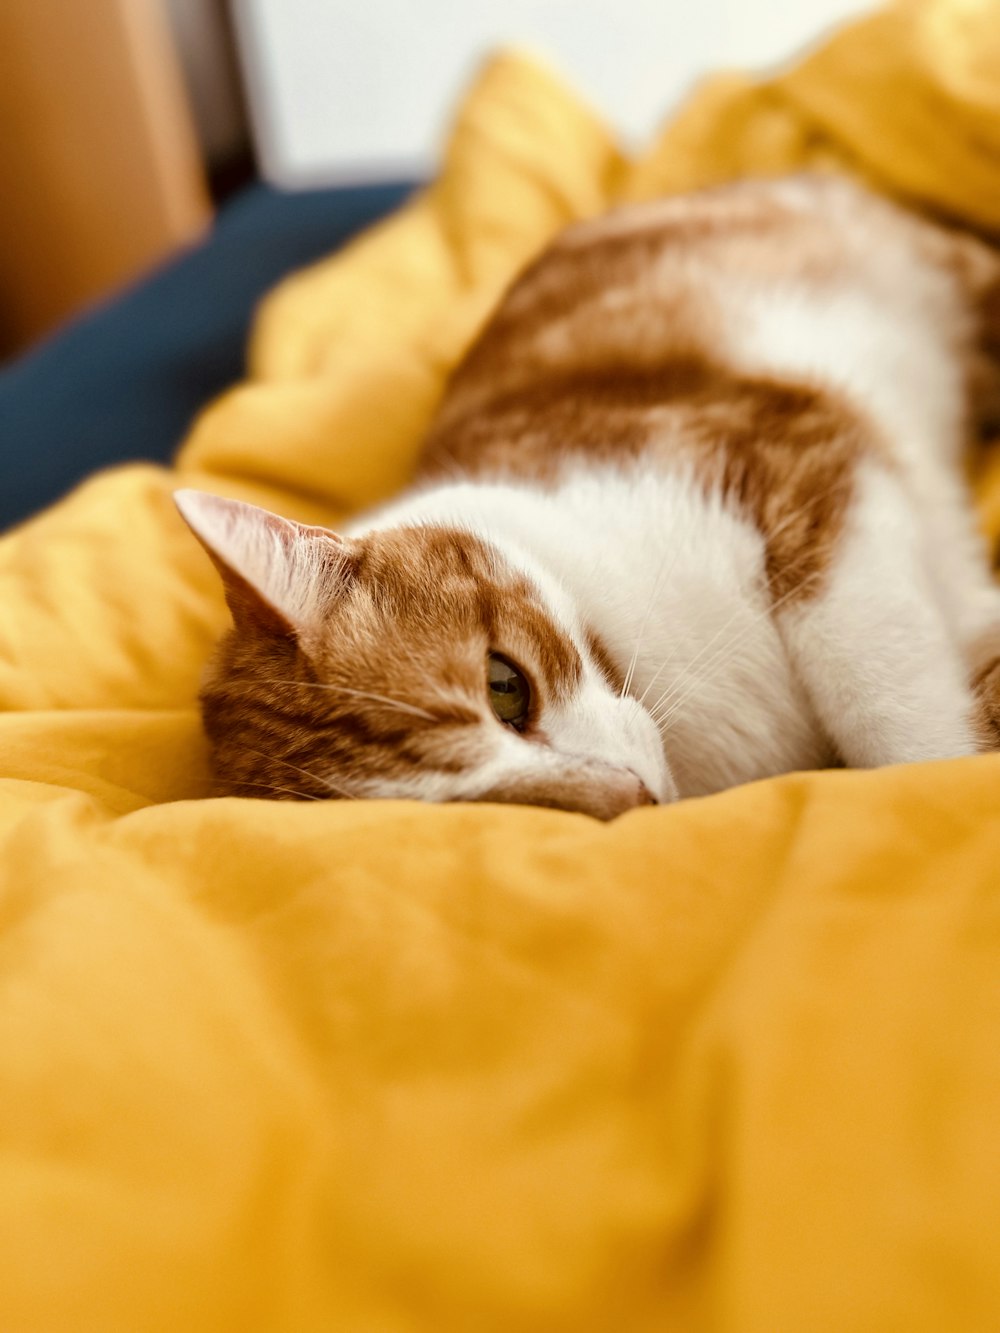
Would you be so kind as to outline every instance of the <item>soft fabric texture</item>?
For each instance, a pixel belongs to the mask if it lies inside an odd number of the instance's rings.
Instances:
[[[203,662],[226,617],[212,567],[172,510],[171,489],[198,485],[326,523],[403,485],[445,377],[510,276],[560,225],[616,200],[819,162],[839,165],[972,223],[1000,227],[1000,104],[989,71],[1000,55],[1000,13],[994,3],[906,3],[845,30],[792,71],[766,83],[710,80],[639,163],[627,164],[596,117],[530,61],[502,57],[485,68],[463,106],[436,185],[342,255],[290,280],[263,307],[253,346],[253,377],[202,415],[173,472],[142,466],[102,475],[0,544],[0,1192],[0,1321],[6,1333],[129,1330],[664,1330],[987,1330],[1000,1326],[1000,884],[1000,758],[874,772],[795,775],[668,808],[639,810],[609,825],[546,810],[343,802],[290,804],[210,800],[194,697]],[[1000,476],[988,457],[980,465],[984,521],[1000,534]]]

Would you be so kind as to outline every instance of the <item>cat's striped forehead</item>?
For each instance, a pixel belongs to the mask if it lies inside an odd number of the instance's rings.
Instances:
[[[506,563],[493,547],[470,532],[431,524],[370,532],[360,540],[354,578],[341,603],[333,609],[323,628],[319,664],[335,671],[342,666],[352,646],[366,654],[365,636],[373,636],[386,656],[386,668],[398,675],[414,659],[451,679],[456,663],[477,667],[484,651],[501,651],[521,657],[557,699],[571,691],[581,676],[581,655],[563,628],[558,626],[529,579]]]

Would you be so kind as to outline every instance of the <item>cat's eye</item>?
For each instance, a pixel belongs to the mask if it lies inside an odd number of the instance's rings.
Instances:
[[[530,687],[523,673],[501,654],[491,653],[488,659],[488,691],[491,707],[499,720],[519,730],[525,726],[531,699]]]

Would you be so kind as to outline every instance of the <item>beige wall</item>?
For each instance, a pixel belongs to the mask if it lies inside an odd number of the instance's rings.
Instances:
[[[91,300],[141,272],[204,229],[210,215],[201,157],[166,12],[155,0],[1,0],[0,25],[0,354],[22,346]]]

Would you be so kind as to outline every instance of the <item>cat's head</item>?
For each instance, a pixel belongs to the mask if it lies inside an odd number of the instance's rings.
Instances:
[[[560,589],[514,567],[487,542],[463,530],[438,526],[397,527],[344,539],[323,528],[307,527],[239,502],[185,490],[176,496],[179,509],[221,573],[234,624],[220,646],[200,696],[220,794],[283,798],[378,797],[538,804],[609,818],[635,806],[674,799],[676,792],[653,721],[635,701],[621,696],[611,665],[577,620]]]

